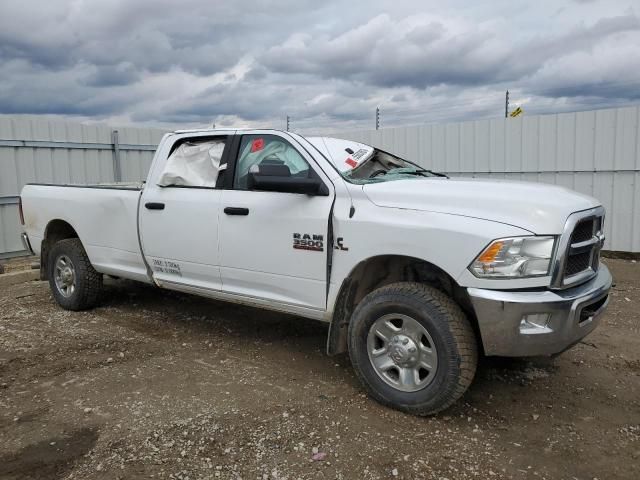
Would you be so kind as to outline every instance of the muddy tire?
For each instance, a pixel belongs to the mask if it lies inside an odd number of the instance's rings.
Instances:
[[[59,241],[52,248],[48,255],[49,263],[47,269],[49,282],[52,293],[58,304],[65,309],[74,311],[85,310],[93,307],[98,303],[102,289],[103,281],[102,275],[93,268],[79,239],[73,238]]]
[[[349,354],[356,373],[371,397],[384,405],[416,415],[432,415],[449,407],[463,395],[473,380],[477,366],[478,352],[477,342],[472,328],[465,314],[453,300],[441,291],[423,284],[410,282],[400,282],[379,288],[366,296],[355,309],[349,327]]]

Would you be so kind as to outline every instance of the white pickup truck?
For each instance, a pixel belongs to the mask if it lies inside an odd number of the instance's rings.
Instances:
[[[328,354],[348,352],[356,373],[371,396],[382,403],[415,414],[434,414],[455,402],[473,381],[478,355],[519,356],[555,355],[571,347],[595,328],[607,304],[612,277],[599,258],[603,237],[604,208],[595,199],[555,186],[516,182],[452,178],[426,170],[393,154],[357,142],[271,130],[181,130],[163,136],[145,184],[85,185],[26,184],[21,195],[25,245],[41,258],[41,275],[49,280],[53,296],[64,309],[87,309],[98,303],[103,274],[145,282],[159,287],[284,312],[329,323]]]

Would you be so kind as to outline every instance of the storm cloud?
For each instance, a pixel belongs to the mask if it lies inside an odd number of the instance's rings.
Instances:
[[[282,127],[288,114],[296,131],[313,131],[372,127],[375,108],[381,107],[383,125],[392,125],[501,116],[505,90],[510,89],[512,101],[533,114],[627,104],[640,99],[640,13],[631,1],[495,2],[488,6],[461,0],[447,3],[415,0],[356,2],[295,0],[247,1],[173,0],[51,0],[47,2],[4,0],[0,7],[0,113],[52,114],[88,120],[168,126],[225,125]]]

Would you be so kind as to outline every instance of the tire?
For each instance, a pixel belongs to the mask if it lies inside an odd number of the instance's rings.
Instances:
[[[50,287],[54,298],[61,307],[68,310],[78,311],[92,308],[98,303],[103,283],[103,276],[93,268],[79,238],[69,238],[55,243],[48,255],[48,265],[47,270]]]
[[[435,288],[423,284],[410,282],[399,282],[382,287],[368,294],[355,309],[349,327],[349,353],[354,370],[370,396],[382,404],[409,413],[419,415],[432,415],[449,407],[463,395],[474,378],[478,359],[478,345],[472,328],[462,309],[448,296]]]

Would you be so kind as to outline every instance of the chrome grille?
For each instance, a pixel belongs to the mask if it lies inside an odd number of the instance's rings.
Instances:
[[[576,226],[571,236],[571,243],[583,242],[591,239],[594,233],[594,218],[589,218],[579,222]]]
[[[572,214],[567,220],[564,231],[560,238],[555,260],[551,287],[559,289],[565,288],[579,284],[595,276],[598,269],[600,251],[604,242],[603,228],[604,224],[604,208],[598,208]]]
[[[577,274],[589,268],[591,259],[591,252],[585,252],[577,254],[568,256],[565,268],[565,277],[569,277],[573,275]]]

